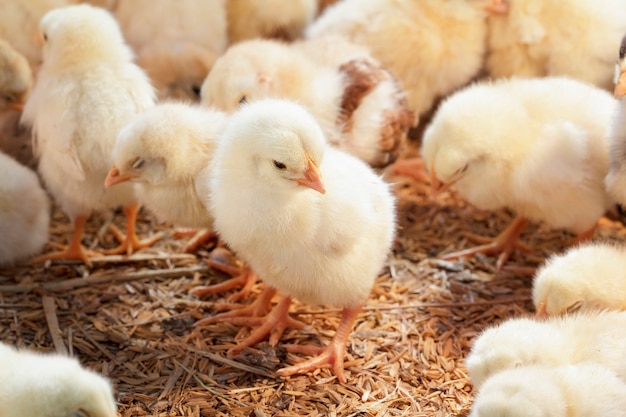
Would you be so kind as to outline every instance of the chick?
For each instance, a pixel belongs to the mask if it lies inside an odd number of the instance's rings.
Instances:
[[[32,86],[33,81],[30,67],[26,59],[7,42],[0,38],[0,111],[8,109],[20,111],[22,110],[28,94]]]
[[[156,236],[146,242],[138,241],[135,231],[135,221],[139,208],[130,183],[111,189],[105,189],[104,181],[111,164],[111,154],[118,131],[138,113],[154,105],[154,91],[146,75],[132,61],[132,53],[125,43],[116,21],[108,11],[85,4],[57,8],[45,15],[40,24],[41,33],[44,40],[44,60],[31,95],[26,104],[22,118],[23,122],[32,126],[40,161],[39,170],[49,191],[74,224],[74,233],[70,244],[65,251],[55,252],[32,261],[36,262],[47,259],[79,259],[90,265],[88,255],[80,243],[83,229],[91,210],[101,210],[123,205],[127,218],[127,234],[120,247],[111,253],[127,252],[151,244],[161,236]]]
[[[606,243],[598,243],[585,245],[570,249],[564,254],[551,257],[538,271],[533,282],[533,300],[538,316],[557,315],[579,309],[609,309],[626,310],[626,248]]]
[[[603,2],[600,8],[595,0],[570,0],[551,2],[540,0],[506,0],[509,4],[508,12],[500,14],[491,14],[488,19],[488,50],[486,64],[489,74],[494,77],[521,76],[525,77],[566,76],[590,83],[602,88],[610,89],[614,56],[619,46],[621,38],[626,31],[626,9],[622,0],[610,0]]]
[[[597,221],[612,204],[612,200],[606,193],[603,182],[609,167],[608,130],[616,103],[608,93],[590,85],[570,79],[549,77],[544,79],[515,79],[475,84],[451,96],[443,102],[424,134],[422,152],[427,169],[430,173],[433,190],[439,192],[455,184],[459,193],[471,203],[481,209],[490,210],[507,207],[516,213],[517,217],[509,227],[489,244],[445,255],[445,260],[482,252],[489,254],[501,253],[496,264],[499,270],[516,247],[526,248],[517,241],[528,220],[543,221],[552,227],[567,229],[577,234],[577,241],[582,241],[592,236]]]
[[[21,54],[26,58],[30,66],[34,69],[38,67],[41,63],[42,57],[42,46],[37,37],[39,21],[46,13],[52,9],[69,5],[75,1],[72,0],[6,0],[0,2],[0,37],[8,42]]]
[[[0,151],[0,236],[0,265],[7,265],[40,252],[48,239],[48,230],[50,214],[48,197],[42,188],[35,173]]]
[[[428,112],[433,106],[437,98],[445,96],[467,83],[477,75],[482,66],[486,45],[487,25],[483,1],[452,0],[443,2],[439,0],[343,0],[329,7],[305,32],[307,39],[333,35],[341,35],[358,44],[363,44],[370,48],[371,54],[398,77],[407,93],[408,107],[419,116]]]
[[[581,417],[609,416],[614,417],[626,417],[626,384],[611,371],[605,367],[593,364],[580,364],[557,367],[535,366],[525,366],[500,372],[487,380],[475,399],[470,417],[566,417],[574,415]]]
[[[336,58],[331,58],[328,53],[313,54],[320,62],[314,61],[298,49],[310,50],[308,45],[300,42],[292,47],[276,41],[266,40],[253,40],[240,43],[229,48],[225,54],[218,59],[202,87],[201,95],[203,104],[217,107],[226,111],[233,111],[242,103],[267,97],[288,98],[300,102],[312,112],[322,126],[325,134],[333,145],[360,158],[374,167],[383,167],[396,159],[405,141],[409,127],[415,123],[415,115],[409,111],[402,89],[393,76],[370,57],[362,56],[363,50],[339,40],[332,50],[337,52]],[[312,41],[317,46],[325,42]],[[341,60],[341,55],[352,59]]]
[[[317,13],[317,0],[291,0],[287,2],[280,0],[227,0],[226,6],[228,23],[228,37],[231,44],[250,39],[261,38],[273,38],[291,41],[301,37],[304,30],[313,20]]]
[[[76,359],[58,355],[38,353],[24,349],[17,350],[0,343],[0,361],[4,364],[0,368],[0,380],[5,381],[0,388],[0,414],[4,417],[26,417],[37,416],[60,417],[113,417],[117,415],[113,392],[110,382],[98,374],[82,367]]]
[[[388,186],[366,165],[354,157],[328,146],[320,127],[311,114],[298,104],[286,100],[266,99],[245,105],[241,110],[232,115],[218,144],[211,175],[209,205],[214,216],[216,229],[225,242],[239,254],[267,285],[285,293],[274,311],[267,317],[264,325],[239,345],[237,350],[255,343],[288,321],[288,306],[292,296],[305,302],[338,305],[343,307],[342,319],[334,338],[318,357],[280,370],[282,376],[306,372],[331,364],[338,379],[344,382],[343,359],[350,331],[388,254],[395,231],[395,202]]]
[[[474,341],[471,351],[466,360],[466,365],[470,373],[472,384],[480,390],[485,381],[491,376],[507,369],[530,365],[556,366],[583,363],[595,363],[603,365],[615,372],[622,380],[626,380],[626,336],[623,331],[626,321],[626,312],[610,311],[581,312],[566,316],[554,316],[542,321],[525,318],[510,319],[496,326],[487,329]]]
[[[114,12],[119,21],[126,39],[137,54],[137,64],[143,68],[151,78],[160,99],[170,98],[189,100],[197,103],[202,82],[209,72],[216,58],[225,51],[227,44],[226,0],[178,0],[173,2],[169,0],[119,0]]]
[[[611,126],[610,137],[610,158],[611,162],[609,171],[605,181],[606,188],[611,196],[620,204],[626,206],[626,99],[623,98],[626,94],[626,35],[622,39],[619,51],[617,64],[615,66],[615,78],[614,97],[619,101],[613,122]]]

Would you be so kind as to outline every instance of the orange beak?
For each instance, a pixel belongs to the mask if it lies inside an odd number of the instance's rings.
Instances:
[[[125,182],[130,180],[135,177],[129,174],[125,175],[121,175],[120,171],[114,165],[108,173],[104,183],[105,187],[110,187],[117,184]]]
[[[43,46],[45,42],[45,41],[41,33],[38,31],[35,35],[35,41],[38,45]]]
[[[614,98],[619,99],[625,95],[626,95],[626,71],[622,71],[616,84],[614,90]]]
[[[431,187],[431,195],[434,197],[446,190],[450,188],[458,179],[455,179],[446,183],[442,182],[437,178],[436,173],[435,166],[433,165],[430,175]]]
[[[538,310],[536,314],[536,318],[547,318],[548,314],[547,313],[547,304],[545,300],[540,303]]]
[[[508,13],[509,9],[509,5],[508,0],[486,0],[486,2],[483,6],[483,10],[490,13],[497,14],[504,14]]]
[[[308,166],[306,172],[305,170],[304,178],[294,179],[299,185],[303,186],[308,187],[323,194],[326,192],[324,185],[321,180],[321,174],[317,166],[313,162],[307,154]]]
[[[23,110],[25,103],[22,101],[17,101],[15,102],[9,102],[6,107],[6,108],[18,111],[23,111]]]

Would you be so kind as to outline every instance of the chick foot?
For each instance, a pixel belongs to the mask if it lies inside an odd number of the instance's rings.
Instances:
[[[242,289],[231,295],[228,300],[234,303],[248,297],[257,280],[257,276],[249,266],[242,269],[235,265],[232,254],[223,248],[216,248],[211,253],[211,257],[205,261],[210,267],[225,273],[234,277],[219,284],[208,286],[201,286],[193,289],[192,293],[198,296],[202,296],[208,294],[216,294],[240,287]]]
[[[467,235],[468,238],[483,244],[479,246],[443,255],[441,258],[445,260],[449,260],[481,253],[489,255],[495,254],[499,254],[496,264],[496,270],[500,271],[513,252],[517,249],[527,252],[531,251],[530,247],[518,241],[520,235],[528,223],[528,219],[518,216],[513,221],[502,233],[495,238],[489,238],[472,235]]]
[[[336,333],[329,345],[325,348],[313,348],[312,351],[322,351],[317,356],[308,360],[279,370],[278,373],[284,377],[305,373],[324,367],[331,366],[336,377],[342,383],[346,382],[344,371],[344,358],[349,337],[355,321],[362,309],[362,305],[354,308],[344,308],[341,320]],[[301,352],[309,350],[307,347],[291,345],[286,348],[292,352]]]
[[[173,234],[176,239],[187,237],[191,237],[191,239],[187,242],[183,248],[183,253],[195,253],[198,249],[202,245],[212,240],[216,235],[211,229],[177,229]]]
[[[127,219],[127,231],[126,235],[122,234],[113,224],[110,228],[115,237],[121,244],[116,248],[104,251],[105,255],[111,255],[125,253],[128,255],[132,255],[135,250],[151,246],[164,237],[160,233],[142,241],[136,236],[136,220],[140,206],[137,204],[132,204],[123,208],[125,214]]]
[[[44,262],[48,260],[57,260],[61,259],[66,260],[80,260],[89,267],[92,267],[92,262],[88,259],[91,257],[99,256],[100,254],[96,252],[86,250],[81,243],[84,228],[87,221],[88,216],[78,216],[74,221],[74,229],[71,241],[65,250],[61,251],[57,251],[41,255],[34,258],[29,261],[30,264],[34,264]]]
[[[233,323],[236,321],[241,322],[241,318],[246,319],[262,317],[271,311],[271,301],[277,290],[268,286],[259,296],[255,301],[247,305],[234,308],[230,311],[200,320],[193,325],[197,327],[205,325],[213,324],[224,321],[226,322]]]
[[[399,175],[408,176],[416,179],[423,182],[427,181],[429,177],[426,172],[423,160],[419,157],[412,158],[401,159],[395,162],[390,168],[391,173],[395,175]]]

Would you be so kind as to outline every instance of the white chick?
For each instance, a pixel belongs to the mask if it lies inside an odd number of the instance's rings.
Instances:
[[[249,102],[267,97],[288,98],[302,103],[314,114],[329,140],[334,146],[360,158],[374,167],[382,167],[394,161],[405,142],[408,130],[415,122],[415,115],[408,110],[403,91],[391,73],[370,57],[363,56],[363,48],[340,42],[333,50],[337,52],[337,58],[330,58],[326,52],[313,55],[321,61],[317,63],[296,48],[310,49],[304,42],[291,47],[278,41],[266,40],[252,40],[233,45],[218,59],[201,88],[202,103],[228,111],[234,111],[241,102]],[[342,61],[339,57],[344,55],[353,59]],[[313,41],[316,46],[325,42]]]
[[[491,14],[488,19],[488,49],[486,65],[489,74],[494,77],[521,76],[525,77],[566,76],[584,81],[606,89],[611,88],[615,52],[626,29],[626,10],[623,0],[605,0],[600,8],[595,0],[576,0],[554,1],[532,0],[506,0],[509,4],[508,12],[500,14]]]
[[[7,265],[40,252],[48,239],[48,230],[50,214],[48,197],[41,186],[35,173],[0,151],[0,236],[0,265]]]
[[[126,39],[137,54],[137,62],[148,74],[151,78],[160,98],[187,99],[198,103],[200,89],[202,82],[209,72],[216,58],[225,51],[227,44],[227,31],[226,0],[179,0],[175,1],[165,0],[119,0],[114,10]]]
[[[559,367],[527,366],[500,372],[487,380],[475,399],[470,417],[566,417],[574,415],[578,417],[626,417],[626,384],[607,368],[593,364],[578,364]]]
[[[305,32],[307,39],[333,35],[344,36],[356,43],[368,46],[371,54],[398,77],[407,93],[409,108],[419,116],[428,112],[433,106],[437,98],[445,96],[469,82],[481,70],[486,46],[486,13],[483,6],[489,2],[460,0],[443,1],[437,0],[342,0],[328,8]]]
[[[74,2],[73,0],[5,0],[0,2],[0,38],[4,39],[10,43],[15,49],[27,59],[31,67],[35,69],[41,64],[42,54],[42,46],[37,37],[39,21],[47,12],[55,8],[66,6]]]
[[[583,241],[592,235],[597,221],[612,204],[602,182],[609,169],[608,132],[616,102],[607,92],[587,84],[570,79],[549,77],[544,79],[513,79],[472,85],[446,99],[439,108],[423,137],[422,154],[427,168],[430,173],[433,190],[439,192],[453,185],[464,198],[480,209],[491,210],[507,207],[516,213],[517,217],[509,227],[489,244],[446,255],[450,259],[482,252],[490,254],[500,253],[496,268],[501,268],[516,247],[523,247],[517,241],[528,220],[543,221],[554,228],[563,228],[578,234],[577,241]]]
[[[16,350],[6,345],[0,344],[0,360],[3,364],[0,368],[0,380],[5,381],[0,388],[0,414],[4,417],[33,417],[37,416],[58,417],[113,417],[117,415],[113,392],[110,382],[102,376],[81,366],[76,359],[54,354],[43,354],[24,349]]]
[[[306,372],[330,364],[339,381],[344,381],[343,360],[350,331],[388,254],[395,232],[395,214],[394,199],[387,184],[366,165],[354,157],[328,146],[320,127],[311,114],[300,105],[286,100],[267,99],[248,104],[231,117],[219,142],[212,169],[210,203],[218,233],[252,268],[266,284],[286,294],[273,312],[279,319],[266,318],[265,336],[288,321],[288,305],[292,296],[304,302],[338,305],[343,307],[342,319],[334,338],[319,356],[279,371],[284,376]]]
[[[507,369],[530,365],[556,366],[583,363],[595,363],[603,365],[615,372],[622,380],[626,380],[626,336],[623,330],[626,325],[626,312],[622,312],[606,310],[582,312],[565,316],[553,316],[541,321],[528,318],[520,318],[510,319],[496,326],[489,328],[475,339],[470,353],[465,361],[470,374],[472,383],[479,390],[490,376]]]
[[[9,43],[0,38],[0,110],[10,109],[20,111],[22,110],[28,94],[32,86],[33,81],[31,69],[25,57],[15,50]]]
[[[571,249],[564,254],[551,256],[537,272],[533,282],[533,300],[538,316],[557,315],[580,309],[607,309],[626,310],[626,248],[607,243],[585,244]]]
[[[287,2],[280,0],[227,0],[226,4],[228,24],[228,37],[230,44],[257,38],[273,38],[291,41],[301,37],[305,29],[314,19],[317,13],[317,0],[291,0]]]
[[[623,36],[619,51],[617,64],[615,66],[615,78],[614,97],[619,100],[614,119],[611,126],[610,139],[610,155],[611,165],[607,176],[605,179],[605,185],[610,195],[621,205],[626,206],[626,99],[623,98],[626,94],[626,36]]]
[[[82,231],[91,210],[102,210],[123,205],[127,218],[127,234],[121,246],[111,253],[128,252],[153,243],[159,235],[146,242],[138,241],[135,231],[135,221],[139,208],[130,183],[111,189],[105,189],[104,181],[111,164],[111,154],[118,131],[138,113],[152,106],[154,102],[154,91],[146,75],[132,61],[132,53],[125,43],[116,21],[108,11],[85,4],[55,9],[45,15],[40,24],[41,34],[46,41],[44,47],[44,62],[40,70],[34,87],[25,107],[22,120],[32,126],[40,161],[39,170],[48,189],[74,224],[74,234],[67,250],[44,255],[34,261],[49,259],[79,259],[90,265],[88,256],[81,244]]]

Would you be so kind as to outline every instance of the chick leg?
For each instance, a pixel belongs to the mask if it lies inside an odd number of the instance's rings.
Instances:
[[[573,245],[576,245],[584,243],[590,240],[593,236],[597,227],[597,224],[587,231],[583,232],[579,234],[574,238]]]
[[[245,306],[223,313],[203,319],[195,323],[194,326],[199,326],[217,323],[223,321],[236,324],[244,319],[257,318],[266,315],[271,309],[271,301],[277,290],[268,286],[254,302]]]
[[[390,168],[391,173],[395,175],[402,175],[412,177],[420,181],[426,181],[429,177],[426,172],[423,160],[419,157],[415,157],[413,158],[409,158],[401,159],[395,162]]]
[[[309,372],[325,366],[332,366],[334,374],[341,383],[345,383],[346,379],[344,373],[344,358],[349,337],[355,321],[362,309],[362,306],[350,308],[343,308],[342,317],[336,333],[329,345],[317,356],[308,360],[279,370],[278,373],[284,377]]]
[[[184,253],[195,253],[200,246],[208,242],[216,236],[212,230],[203,228],[204,229],[183,229],[185,230],[177,229],[174,233],[174,237],[178,239],[183,237],[187,237],[191,236],[191,238],[184,247],[183,250]]]
[[[234,277],[219,284],[208,286],[201,286],[193,289],[192,293],[198,296],[202,296],[208,294],[216,294],[236,288],[241,287],[241,290],[235,293],[228,298],[229,301],[234,303],[248,297],[252,289],[257,281],[257,277],[250,267],[244,267],[243,270],[235,265],[234,257],[225,248],[216,248],[211,253],[211,257],[205,261],[210,267],[230,275]]]
[[[140,207],[136,202],[123,208],[127,221],[127,232],[125,236],[118,231],[114,226],[110,227],[112,231],[121,244],[116,248],[109,250],[103,252],[107,255],[125,253],[130,256],[135,250],[151,246],[152,245],[163,237],[163,235],[159,233],[146,240],[140,241],[136,234],[136,223],[137,217]]]
[[[72,238],[69,244],[65,250],[41,255],[30,260],[31,264],[43,262],[47,260],[63,259],[66,260],[79,260],[86,264],[88,267],[92,267],[92,264],[88,257],[99,256],[97,252],[88,251],[82,246],[81,242],[85,225],[89,216],[77,216],[74,221],[74,228]]]
[[[518,216],[513,221],[502,233],[495,238],[487,238],[474,236],[470,239],[484,241],[486,243],[476,247],[463,250],[443,255],[441,258],[447,260],[474,255],[478,253],[490,254],[500,254],[496,263],[496,270],[500,271],[512,253],[517,249],[526,251],[530,250],[527,246],[517,241],[528,222],[528,219]]]

